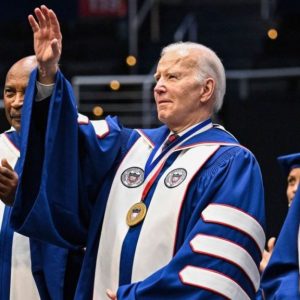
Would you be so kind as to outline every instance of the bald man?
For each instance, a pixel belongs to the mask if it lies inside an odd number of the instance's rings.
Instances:
[[[75,289],[77,281],[77,276],[81,263],[81,252],[69,252],[68,250],[25,237],[13,231],[9,223],[9,219],[11,212],[11,208],[9,204],[13,202],[14,197],[18,182],[18,160],[20,156],[20,138],[19,133],[21,126],[21,115],[25,93],[31,72],[36,68],[37,64],[35,56],[28,56],[15,63],[9,70],[6,76],[4,91],[4,106],[7,119],[12,128],[0,135],[0,199],[4,201],[7,205],[5,206],[0,200],[0,300],[7,300],[11,299],[15,300],[28,299],[32,300],[45,299],[72,299]],[[43,98],[47,96],[38,93],[39,97]],[[47,89],[47,85],[43,90]],[[68,273],[68,277],[64,276]]]
[[[37,64],[35,56],[30,56],[22,59],[15,63],[9,70],[6,76],[4,91],[3,95],[4,101],[4,105],[6,117],[10,125],[12,126],[10,130],[0,136],[3,144],[5,142],[7,135],[11,135],[11,132],[19,131],[21,124],[21,112],[25,91],[27,86],[30,73],[35,68]],[[6,201],[6,203],[10,203],[13,199],[17,183],[18,176],[11,166],[15,166],[18,156],[19,158],[19,153],[16,148],[9,149],[9,153],[4,153],[5,146],[1,147],[1,160],[2,158],[0,169],[0,198]],[[9,159],[10,165],[8,162]]]

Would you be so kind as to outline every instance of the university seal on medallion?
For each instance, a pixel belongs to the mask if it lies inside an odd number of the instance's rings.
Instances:
[[[164,181],[166,186],[170,188],[173,188],[179,186],[185,179],[187,175],[187,171],[186,170],[182,168],[177,168],[179,169],[175,169],[168,173],[168,175],[166,176]]]
[[[135,188],[139,186],[143,183],[144,179],[144,172],[141,168],[137,167],[130,167],[123,172],[121,176],[121,181],[123,185],[129,188]]]
[[[126,219],[127,225],[131,227],[135,226],[143,221],[146,215],[147,209],[146,205],[142,202],[138,202],[131,206],[127,214]]]

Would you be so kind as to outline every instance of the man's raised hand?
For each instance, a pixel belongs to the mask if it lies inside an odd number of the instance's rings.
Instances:
[[[57,18],[53,10],[49,9],[44,5],[39,8],[35,8],[34,12],[35,16],[29,14],[28,19],[34,35],[34,49],[36,57],[38,62],[39,68],[39,80],[41,83],[48,84],[52,83],[58,68],[58,63],[61,55],[62,47],[62,35],[60,30],[60,26]]]

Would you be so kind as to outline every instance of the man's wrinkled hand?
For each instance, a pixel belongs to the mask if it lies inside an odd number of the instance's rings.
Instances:
[[[43,83],[52,83],[50,82],[43,82],[42,78],[51,78],[55,75],[58,68],[58,63],[61,55],[62,47],[62,36],[59,23],[57,18],[53,10],[49,9],[44,5],[39,8],[35,8],[34,12],[35,16],[29,14],[28,19],[34,35],[34,49],[35,53],[38,63],[40,78]]]

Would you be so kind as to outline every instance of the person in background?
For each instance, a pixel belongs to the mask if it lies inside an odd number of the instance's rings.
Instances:
[[[299,238],[300,234],[299,230],[300,220],[300,190],[298,189],[293,199],[286,218],[277,240],[269,262],[266,267],[262,275],[260,292],[257,299],[265,299],[296,300],[300,299],[299,286],[299,273],[300,267],[299,263],[300,251]]]
[[[287,196],[288,206],[290,207],[298,188],[300,180],[300,156],[299,152],[294,154],[291,154],[278,157],[277,159],[287,181],[286,196]],[[275,245],[276,237],[271,237],[268,241],[266,251],[264,249],[263,258],[260,264],[260,270],[262,273],[265,269],[269,261],[273,251]]]
[[[259,286],[260,276],[258,268],[265,242],[263,185],[259,166],[252,153],[240,145],[237,140],[220,126],[212,124],[211,115],[221,108],[225,91],[225,73],[221,61],[212,50],[200,44],[188,42],[171,44],[163,49],[155,74],[156,83],[154,93],[159,119],[166,125],[153,129],[131,129],[123,127],[115,117],[108,117],[104,120],[91,121],[86,117],[78,114],[72,88],[59,69],[58,64],[62,49],[62,37],[58,20],[54,12],[45,6],[35,9],[36,20],[32,14],[29,19],[34,35],[34,46],[39,68],[32,74],[24,107],[22,139],[21,148],[26,154],[20,159],[21,176],[11,219],[14,228],[27,235],[48,240],[67,247],[86,247],[86,252],[75,299],[172,299],[249,299],[253,298]],[[46,84],[54,84],[52,98],[46,102],[45,114],[36,99],[36,81]]]
[[[18,182],[18,163],[20,155],[20,140],[21,118],[23,104],[25,92],[28,84],[30,74],[37,66],[36,56],[28,56],[16,62],[9,70],[6,76],[3,95],[5,112],[8,121],[11,126],[10,130],[0,134],[0,197],[6,204],[5,206],[0,200],[0,300],[22,300],[26,299],[35,300],[59,299],[64,300],[73,298],[77,282],[77,278],[79,273],[83,254],[78,251],[72,251],[31,239],[14,232],[9,223],[12,208],[10,206],[13,202]]]
[[[299,185],[300,179],[300,153],[293,153],[295,154],[291,154],[278,157],[277,159],[287,179],[287,186],[286,193],[288,204],[289,208],[290,207],[297,191]]]

